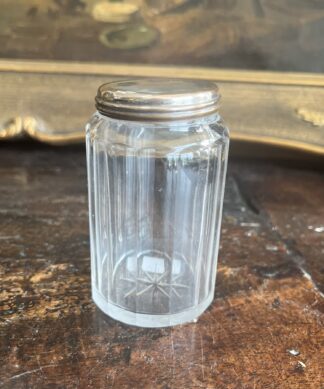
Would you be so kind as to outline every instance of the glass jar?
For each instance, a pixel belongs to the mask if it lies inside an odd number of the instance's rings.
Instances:
[[[214,293],[223,199],[229,140],[228,132],[217,111],[219,96],[215,83],[200,80],[136,79],[109,83],[100,86],[96,99],[97,110],[86,127],[89,199],[92,287],[93,299],[102,311],[121,322],[144,327],[162,327],[195,320],[212,302]]]

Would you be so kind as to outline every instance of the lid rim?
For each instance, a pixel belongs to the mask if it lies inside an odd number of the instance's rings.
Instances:
[[[217,85],[213,82],[209,82],[204,80],[174,79],[165,79],[152,78],[148,79],[139,79],[116,81],[101,85],[98,90],[95,100],[97,109],[102,115],[110,117],[127,118],[133,120],[176,120],[200,116],[205,116],[217,111],[220,97]]]

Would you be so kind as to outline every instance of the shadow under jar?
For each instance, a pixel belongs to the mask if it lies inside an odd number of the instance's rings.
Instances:
[[[110,316],[122,322],[143,327],[163,327],[195,320],[212,302],[214,293],[222,209],[229,140],[228,132],[217,111],[219,96],[215,83],[199,80],[145,79],[132,79],[105,84],[100,87],[96,99],[97,110],[86,127],[89,199],[92,288],[93,299],[100,309]]]

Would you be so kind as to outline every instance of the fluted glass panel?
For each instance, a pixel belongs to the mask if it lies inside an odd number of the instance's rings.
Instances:
[[[213,299],[215,280],[228,145],[227,131],[218,116],[170,124],[134,123],[109,119],[96,113],[87,127],[87,147],[93,296],[98,305],[110,315],[132,324],[151,326],[171,325],[193,319],[205,309]]]

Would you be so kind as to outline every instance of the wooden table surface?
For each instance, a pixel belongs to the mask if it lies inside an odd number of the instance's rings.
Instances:
[[[85,152],[83,147],[54,148],[32,144],[2,143],[0,147],[0,309],[0,387],[9,388],[258,388],[324,388],[320,373],[323,368],[323,334],[324,240],[324,177],[320,171],[289,167],[281,163],[231,160],[227,184],[216,295],[212,304],[196,323],[162,329],[142,329],[121,324],[107,317],[96,308],[90,297],[90,272]]]

